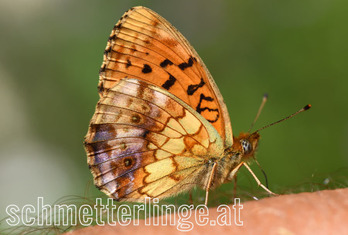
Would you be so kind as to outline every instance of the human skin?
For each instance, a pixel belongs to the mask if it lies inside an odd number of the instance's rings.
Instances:
[[[193,216],[188,220],[194,224],[194,228],[190,232],[190,234],[199,234],[212,233],[220,235],[225,234],[348,234],[348,188],[343,189],[326,190],[308,193],[308,192],[296,194],[284,195],[262,199],[257,201],[250,201],[243,203],[243,209],[240,210],[240,220],[243,221],[243,226],[238,226],[233,223],[229,226],[209,226],[211,225],[201,226],[197,225]],[[114,226],[93,226],[80,229],[66,233],[68,235],[76,235],[85,234],[89,235],[100,234],[106,235],[117,234],[126,234],[141,233],[142,235],[164,233],[167,235],[180,233],[176,225],[158,226],[152,226],[145,225],[145,220],[140,220],[138,225],[131,224],[127,226],[122,226],[118,225]],[[215,208],[209,208],[209,219],[216,219],[219,214]],[[232,211],[234,209],[230,205]]]

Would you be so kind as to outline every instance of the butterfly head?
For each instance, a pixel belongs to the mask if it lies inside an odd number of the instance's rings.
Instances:
[[[255,132],[251,134],[249,133],[239,133],[241,134],[237,137],[234,137],[233,149],[236,150],[237,150],[238,153],[242,155],[243,162],[251,157],[253,157],[257,148],[260,137],[259,133],[257,132]]]

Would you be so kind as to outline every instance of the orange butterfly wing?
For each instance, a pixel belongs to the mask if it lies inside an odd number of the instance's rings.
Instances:
[[[98,85],[100,97],[105,96],[109,90],[122,78],[134,78],[146,81],[163,88],[189,105],[211,123],[220,135],[227,147],[232,146],[232,131],[228,111],[221,95],[215,83],[203,62],[197,53],[183,36],[172,25],[159,15],[148,8],[142,7],[134,7],[124,14],[113,29],[109,38],[104,54],[104,60],[100,70],[99,85]]]

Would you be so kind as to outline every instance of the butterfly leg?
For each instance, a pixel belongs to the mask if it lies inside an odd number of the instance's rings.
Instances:
[[[271,195],[274,195],[275,196],[279,194],[276,194],[271,191],[266,187],[264,186],[253,172],[249,166],[244,162],[243,163],[243,164],[251,174],[254,178],[258,185],[259,186],[261,187],[267,192]]]
[[[237,167],[235,167],[231,173],[231,174],[233,178],[232,178],[234,182],[233,191],[233,197],[236,198],[237,192],[237,174],[236,174],[240,168],[243,164],[245,162],[241,162]]]
[[[233,199],[235,199],[237,195],[237,176],[236,174],[233,180],[234,182],[233,191]]]
[[[206,207],[208,203],[208,198],[210,186],[214,175],[217,164],[218,163],[214,162],[211,173],[209,178],[208,183],[206,187],[206,192],[205,203]]]
[[[189,192],[189,200],[190,204],[193,204],[192,189],[190,189]]]

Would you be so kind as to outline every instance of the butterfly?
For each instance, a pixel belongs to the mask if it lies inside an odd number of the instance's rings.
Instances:
[[[94,178],[95,185],[108,196],[119,201],[129,201],[142,202],[146,197],[155,198],[166,198],[199,186],[206,190],[206,205],[208,200],[208,192],[225,182],[233,180],[242,165],[248,168],[261,187],[272,194],[256,177],[245,162],[253,157],[260,137],[258,132],[242,133],[237,137],[233,136],[228,111],[221,94],[210,73],[197,53],[181,33],[162,17],[150,9],[141,6],[132,8],[124,14],[114,27],[108,40],[104,55],[103,63],[100,70],[98,88],[100,99],[97,104],[95,112],[91,120],[84,144],[87,155],[87,161]]]

